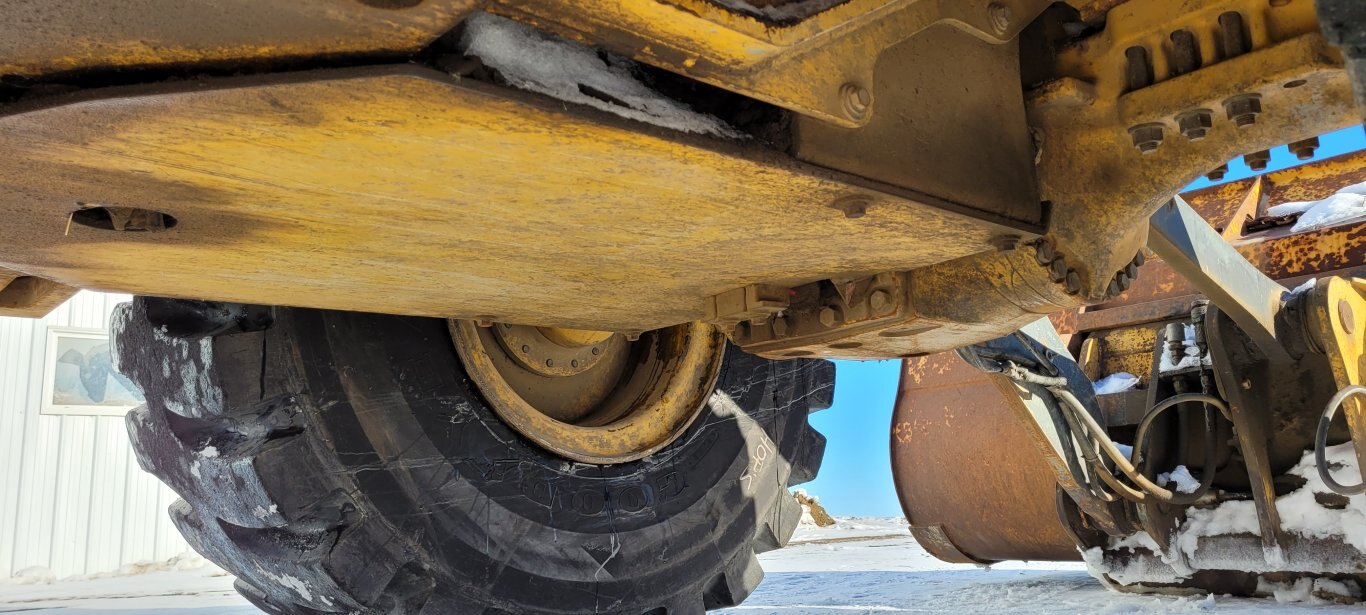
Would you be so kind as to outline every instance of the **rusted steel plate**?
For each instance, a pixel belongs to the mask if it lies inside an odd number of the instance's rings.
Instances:
[[[1014,559],[1041,559],[1038,550],[1062,559],[1075,559],[1075,552],[1053,505],[1055,476],[1030,442],[1029,434],[1010,411],[1009,401],[987,376],[972,369],[951,352],[906,361],[891,435],[893,466],[899,497],[913,527],[938,527],[940,533],[920,539],[927,550],[946,561]],[[1346,186],[1366,181],[1366,151],[1186,194],[1191,206],[1223,233],[1246,258],[1280,283],[1290,287],[1317,275],[1348,275],[1366,268],[1366,222],[1291,235],[1285,227],[1243,235],[1239,216],[1260,216],[1269,204],[1324,199]],[[1165,263],[1153,257],[1142,268],[1136,284],[1117,299],[1092,308],[1049,315],[1061,333],[1088,333],[1098,375],[1126,371],[1146,378],[1151,370],[1153,347],[1159,322],[1186,315],[1200,295]],[[1103,412],[1117,425],[1133,425],[1146,409],[1145,392],[1098,397]]]
[[[1288,226],[1245,234],[1237,231],[1245,225],[1245,217],[1263,215],[1268,207],[1289,202],[1318,200],[1330,196],[1346,186],[1366,182],[1366,152],[1356,152],[1305,165],[1183,194],[1188,203],[1228,239],[1240,253],[1265,274],[1289,286],[1319,275],[1357,275],[1366,265],[1366,221],[1307,232],[1291,233]],[[1084,309],[1076,318],[1078,331],[1087,331],[1165,319],[1189,310],[1178,307],[1198,297],[1193,286],[1158,258],[1151,258],[1141,269],[1131,288],[1114,300]]]
[[[891,451],[893,474],[903,511],[914,528],[938,527],[943,539],[927,540],[917,533],[917,538],[930,553],[948,561],[994,561],[1015,559],[1065,561],[1080,559],[1076,548],[1060,522],[1056,507],[1054,470],[1037,454],[1037,446],[988,375],[974,369],[952,352],[905,360],[892,428]]]

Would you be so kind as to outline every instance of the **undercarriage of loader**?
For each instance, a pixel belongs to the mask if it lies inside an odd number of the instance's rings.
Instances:
[[[1361,216],[1307,229],[1307,213],[1272,213],[1267,205],[1321,199],[1363,168],[1361,156],[1176,198],[1196,178],[1222,179],[1234,158],[1262,171],[1277,145],[1312,159],[1322,134],[1360,124],[1366,107],[1366,11],[1358,0],[270,0],[0,1],[0,315],[40,317],[82,288],[139,295],[113,322],[119,366],[149,398],[128,420],[140,462],[183,496],[172,515],[194,547],[238,576],[238,590],[269,613],[691,613],[740,603],[762,578],[756,555],[787,543],[800,513],[786,489],[816,476],[824,444],[805,416],[830,405],[834,359],[909,359],[891,438],[901,497],[916,536],[935,555],[957,562],[1084,558],[1104,581],[1126,590],[1259,592],[1303,577],[1321,591],[1359,598],[1366,517],[1350,442],[1366,438],[1366,297]],[[1090,383],[1123,367],[1139,375],[1137,390],[1096,396]],[[1312,275],[1318,282],[1292,293],[1281,282]]]

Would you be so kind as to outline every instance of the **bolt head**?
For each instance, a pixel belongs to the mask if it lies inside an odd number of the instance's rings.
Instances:
[[[1065,280],[1065,289],[1068,295],[1075,295],[1080,294],[1082,288],[1079,274],[1074,270],[1069,270]]]
[[[1260,171],[1264,170],[1268,167],[1270,159],[1270,151],[1263,150],[1255,153],[1244,156],[1244,160],[1248,167],[1256,171]]]
[[[1204,108],[1184,113],[1177,117],[1178,126],[1183,136],[1192,141],[1198,141],[1204,139],[1212,125],[1212,113]]]
[[[818,316],[820,322],[824,327],[829,328],[833,327],[836,323],[838,315],[836,310],[832,307],[826,307],[821,309]]]
[[[1118,279],[1112,279],[1107,286],[1106,297],[1108,298],[1112,298],[1117,296],[1123,292],[1119,285]]]
[[[1045,239],[1036,244],[1035,260],[1041,266],[1048,266],[1056,256],[1056,252],[1051,241]]]
[[[1126,272],[1122,271],[1115,275],[1115,280],[1121,292],[1126,291],[1131,287],[1132,279]]]
[[[783,337],[787,335],[789,330],[789,322],[786,316],[776,316],[772,324],[772,329],[776,337]]]
[[[1126,266],[1124,270],[1125,275],[1129,277],[1132,280],[1137,278],[1138,269],[1138,265],[1132,262]]]
[[[1155,152],[1164,140],[1164,125],[1156,123],[1150,123],[1133,126],[1129,130],[1134,146],[1143,154],[1149,154]]]
[[[1050,279],[1056,283],[1060,283],[1065,280],[1068,270],[1065,262],[1063,258],[1059,256],[1052,261],[1049,266],[1049,271]]]
[[[1345,298],[1338,301],[1337,309],[1341,328],[1348,334],[1355,332],[1354,312],[1349,302]]]
[[[1012,10],[1007,6],[998,2],[993,2],[988,6],[989,19],[993,28],[998,35],[1003,35],[1008,32],[1013,18]]]
[[[887,292],[883,290],[874,290],[869,297],[869,304],[875,314],[884,314],[889,311],[893,306],[891,295]]]
[[[1141,267],[1146,261],[1146,255],[1143,250],[1139,250],[1134,257],[1131,262],[1136,266]]]
[[[1262,112],[1261,97],[1257,94],[1244,94],[1227,99],[1224,103],[1228,118],[1234,122],[1237,127],[1246,128],[1256,123],[1258,115]]]
[[[866,117],[871,106],[872,100],[871,92],[863,86],[853,83],[845,83],[839,89],[842,107],[847,117],[856,121],[861,121]]]
[[[858,194],[853,194],[842,197],[834,201],[830,206],[843,212],[846,218],[851,219],[855,219],[862,218],[867,212],[873,200],[866,195]]]

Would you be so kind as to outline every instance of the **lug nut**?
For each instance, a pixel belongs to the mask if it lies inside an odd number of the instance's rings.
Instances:
[[[1255,171],[1263,171],[1268,167],[1271,156],[1269,150],[1264,150],[1244,156],[1244,160],[1248,167]]]
[[[1298,160],[1305,161],[1313,158],[1320,145],[1319,139],[1315,136],[1310,138],[1289,144],[1289,150],[1296,155]]]
[[[1056,283],[1060,283],[1065,280],[1068,270],[1065,262],[1063,258],[1059,256],[1054,259],[1048,267],[1051,280]]]
[[[1115,279],[1121,291],[1126,291],[1131,287],[1132,280],[1127,272],[1121,271],[1116,275]]]
[[[861,218],[865,216],[872,202],[871,197],[861,194],[854,194],[845,196],[835,200],[830,206],[843,212],[846,218],[853,219]]]
[[[824,307],[819,313],[819,321],[824,327],[829,328],[834,327],[839,316],[838,311],[833,307]]]
[[[849,118],[856,121],[862,120],[866,117],[872,102],[872,96],[868,89],[853,83],[845,83],[839,88],[844,112]]]
[[[1223,104],[1226,110],[1228,118],[1233,121],[1238,128],[1245,128],[1256,123],[1258,115],[1262,112],[1261,98],[1260,94],[1242,94],[1225,100]]]
[[[889,311],[892,306],[891,295],[887,292],[883,290],[875,290],[870,295],[869,300],[869,304],[875,314],[881,315]]]
[[[1181,134],[1191,141],[1199,141],[1205,138],[1212,125],[1212,112],[1206,109],[1198,109],[1183,113],[1176,118]]]
[[[1130,134],[1134,145],[1142,154],[1149,154],[1155,152],[1161,144],[1164,138],[1164,126],[1159,123],[1148,123],[1134,126],[1129,129]]]
[[[1225,163],[1210,172],[1205,176],[1212,181],[1220,181],[1225,177],[1228,171],[1228,167]]]
[[[1056,253],[1053,244],[1049,240],[1045,239],[1036,244],[1035,261],[1041,266],[1048,266],[1056,256]]]
[[[988,6],[989,19],[994,31],[999,35],[1003,35],[1007,33],[1011,24],[1013,16],[1011,9],[1007,6],[998,2],[993,2]]]
[[[1078,295],[1081,291],[1081,282],[1079,274],[1074,270],[1069,270],[1065,280],[1065,289],[1068,295]]]

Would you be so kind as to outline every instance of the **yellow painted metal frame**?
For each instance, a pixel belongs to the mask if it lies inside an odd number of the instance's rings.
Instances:
[[[793,25],[774,25],[702,0],[491,0],[484,8],[586,42],[602,45],[642,61],[837,125],[855,127],[865,124],[875,111],[876,101],[869,98],[866,110],[850,109],[850,97],[871,89],[876,63],[884,50],[936,24],[947,24],[991,43],[1011,41],[1049,2],[1041,0],[850,0]]]
[[[0,266],[78,287],[152,295],[458,318],[615,331],[646,330],[702,319],[708,297],[758,281],[793,286],[829,277],[911,269],[981,251],[1003,227],[947,211],[911,193],[793,162],[754,145],[673,134],[603,114],[567,109],[561,103],[402,65],[107,92],[0,119],[7,154],[0,162],[0,213],[7,222]],[[116,232],[67,224],[81,204],[140,207],[168,213],[180,221],[173,229],[152,233]],[[853,194],[869,199],[867,215],[854,220],[830,205]]]

